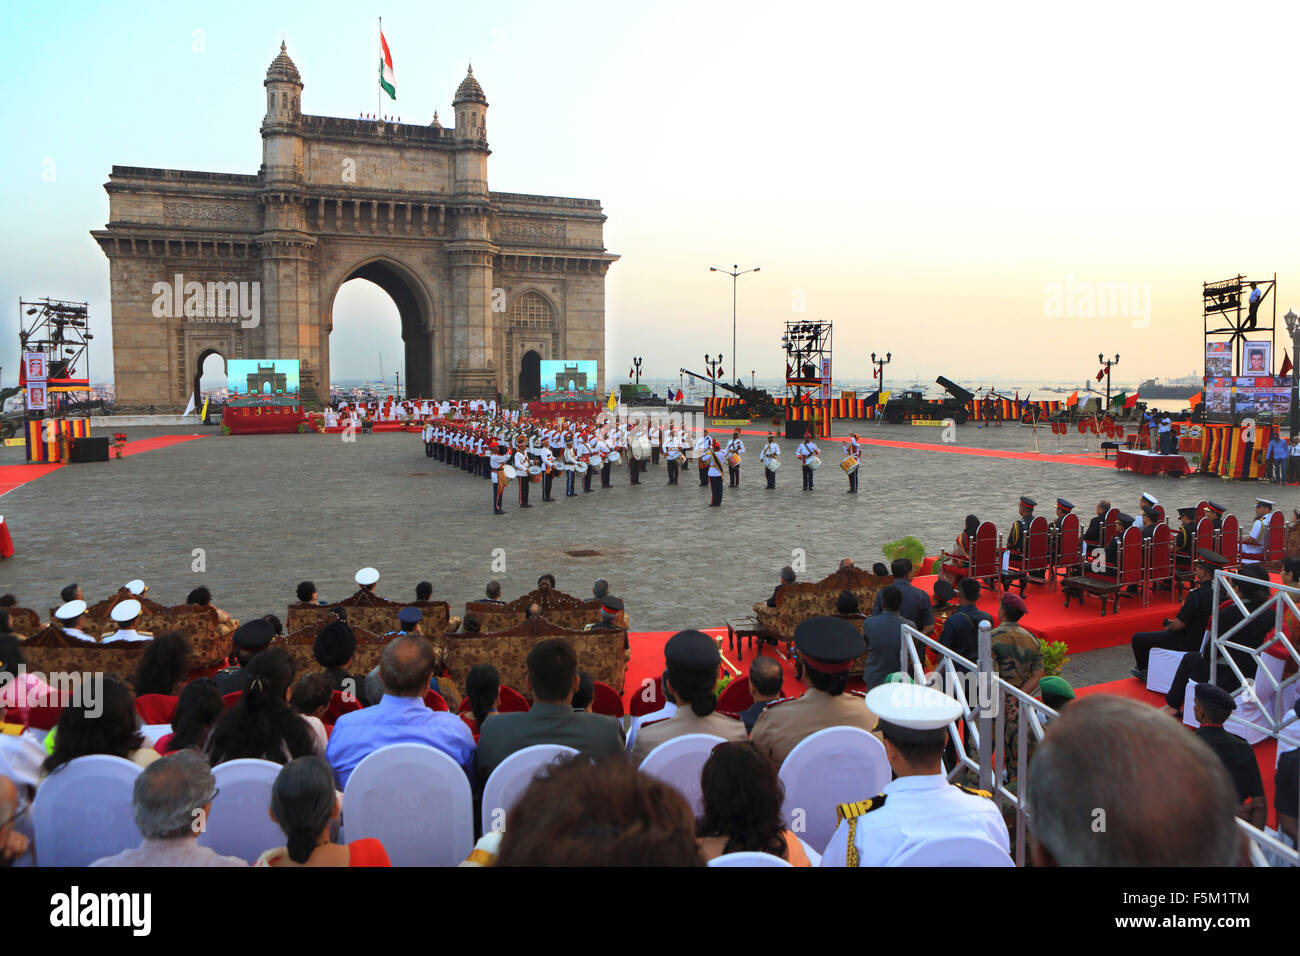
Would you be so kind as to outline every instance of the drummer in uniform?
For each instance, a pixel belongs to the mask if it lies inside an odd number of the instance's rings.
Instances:
[[[491,480],[493,495],[493,514],[504,514],[502,503],[505,487],[506,478],[503,467],[510,462],[510,458],[507,447],[503,444],[496,446],[496,452],[489,457],[489,467],[491,471]]]
[[[514,440],[514,464],[518,486],[519,508],[529,508],[532,506],[528,503],[530,480],[529,467],[530,463],[526,445],[520,441],[522,436],[516,436]]]
[[[708,462],[708,475],[712,496],[710,506],[721,506],[723,494],[722,475],[723,465],[720,444],[714,440],[712,449],[705,454]]]
[[[110,612],[111,619],[118,624],[118,629],[114,632],[103,636],[101,643],[106,644],[117,642],[138,642],[152,640],[153,634],[136,630],[142,611],[141,603],[134,599],[126,599],[114,605]]]
[[[858,483],[859,465],[861,454],[861,445],[857,433],[852,433],[849,440],[843,444],[845,455],[854,459],[854,466],[848,472],[849,487],[847,493],[858,493]]]
[[[677,485],[682,452],[682,440],[676,430],[676,424],[671,424],[668,433],[662,440],[664,453],[667,461],[668,485]]]
[[[1008,827],[990,793],[949,783],[941,762],[950,724],[962,717],[962,704],[937,689],[908,683],[884,683],[868,693],[865,705],[879,716],[879,728],[894,777],[881,794],[837,807],[839,826],[824,850],[821,866],[882,867],[922,843],[954,836],[987,840],[989,860],[1009,857],[1010,843]]]
[[[738,427],[733,433],[732,439],[727,444],[725,453],[728,458],[732,455],[743,455],[746,450]],[[729,486],[733,488],[738,487],[740,474],[740,463],[732,464],[728,461]]]
[[[876,716],[863,701],[863,693],[846,690],[847,681],[853,676],[852,663],[866,652],[866,642],[860,630],[845,618],[820,616],[807,619],[794,628],[794,642],[802,663],[809,688],[801,697],[772,701],[759,717],[752,728],[751,739],[772,758],[778,768],[796,745],[816,731],[836,726],[852,726],[870,732],[876,729]]]
[[[796,450],[796,457],[802,466],[803,482],[802,490],[814,490],[814,469],[808,465],[808,460],[815,456],[819,456],[820,452],[811,436],[805,436]]]
[[[721,656],[716,641],[697,630],[685,630],[674,634],[664,646],[666,668],[662,681],[664,694],[675,706],[674,713],[665,719],[641,724],[631,748],[633,765],[639,765],[655,747],[669,740],[689,734],[711,734],[733,742],[743,741],[747,738],[743,721],[717,712],[715,687],[721,662]]]
[[[767,442],[762,449],[759,456],[765,472],[767,489],[775,489],[776,469],[769,466],[769,462],[774,462],[779,465],[780,453],[780,447],[776,440],[776,434],[768,434]]]
[[[607,434],[602,430],[597,437],[595,448],[600,457],[601,477],[601,488],[611,488],[610,478],[611,464],[608,457],[612,449]]]
[[[657,420],[650,425],[648,432],[648,439],[650,444],[651,454],[651,465],[658,466],[662,449],[663,435],[661,428]]]
[[[94,637],[81,630],[79,626],[87,609],[86,601],[78,599],[67,602],[60,606],[54,613],[54,617],[64,634],[74,638],[89,641],[95,641]]]
[[[701,438],[693,445],[698,459],[699,486],[704,487],[708,485],[708,457],[714,443],[709,436],[708,430],[704,429]]]
[[[585,431],[579,431],[575,437],[574,452],[576,457],[585,467],[581,472],[582,477],[581,481],[583,493],[591,493],[592,470],[590,463],[591,448],[588,443],[589,437]]]
[[[541,467],[543,468],[542,487],[543,495],[541,501],[546,502],[554,501],[551,493],[553,478],[553,473],[556,461],[552,448],[548,445],[542,445],[539,452]]]

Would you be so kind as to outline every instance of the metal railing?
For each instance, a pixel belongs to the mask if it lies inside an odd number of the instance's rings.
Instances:
[[[965,735],[954,721],[947,727],[956,761],[946,774],[951,782],[968,771],[978,774],[979,787],[993,794],[1000,810],[1011,804],[1015,811],[1015,862],[1024,866],[1030,825],[1028,768],[1031,755],[1031,736],[1035,745],[1043,739],[1046,725],[1058,712],[997,676],[992,657],[990,624],[982,621],[979,628],[979,662],[971,661],[906,624],[902,628],[900,670],[917,682],[938,687],[961,704]],[[1216,572],[1214,586],[1214,607],[1211,618],[1211,682],[1215,679],[1220,656],[1232,670],[1243,687],[1242,693],[1264,717],[1265,724],[1238,716],[1239,722],[1275,738],[1300,739],[1300,722],[1289,709],[1284,715],[1283,700],[1285,690],[1300,680],[1300,672],[1281,680],[1263,664],[1261,656],[1274,646],[1282,646],[1300,667],[1300,653],[1282,631],[1283,614],[1288,610],[1300,621],[1300,590],[1269,583],[1276,592],[1252,612],[1225,583],[1242,579],[1257,587],[1265,582],[1226,572]],[[1254,866],[1300,865],[1300,851],[1239,817],[1238,823],[1249,843],[1249,858]],[[1274,635],[1258,647],[1250,647],[1232,639],[1255,619],[1274,614]],[[1007,703],[1015,701],[1019,718],[1014,744],[1016,779],[1004,781]],[[1229,596],[1245,618],[1222,634],[1218,634],[1219,602]],[[1255,659],[1257,679],[1248,681],[1237,662],[1225,652],[1230,649],[1245,652]],[[1261,675],[1273,693],[1271,711],[1262,703],[1255,687]],[[924,656],[927,649],[938,655],[938,670],[927,671]]]

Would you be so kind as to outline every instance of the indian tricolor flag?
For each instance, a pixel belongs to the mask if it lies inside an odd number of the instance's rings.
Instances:
[[[396,99],[395,88],[395,76],[391,54],[380,26],[381,60],[379,74],[379,82],[382,89],[394,100]]]

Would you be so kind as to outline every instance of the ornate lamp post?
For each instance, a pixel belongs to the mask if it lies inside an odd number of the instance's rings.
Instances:
[[[716,383],[718,374],[722,371],[720,367],[723,359],[723,354],[719,353],[717,359],[712,359],[706,352],[705,363],[710,370],[711,388],[712,397],[716,397]]]
[[[883,393],[883,366],[892,362],[892,352],[887,352],[883,359],[878,357],[876,353],[872,353],[871,357],[871,361],[876,367],[876,376],[878,380],[878,391]]]
[[[1110,410],[1111,384],[1111,368],[1114,364],[1118,364],[1120,357],[1117,352],[1113,360],[1106,359],[1103,355],[1099,353],[1098,361],[1104,366],[1106,375],[1106,406],[1104,410],[1104,414],[1109,414]]]
[[[1300,416],[1300,371],[1293,367],[1291,371],[1291,398],[1289,414],[1289,436],[1292,441],[1297,437],[1297,420]],[[1287,327],[1292,339],[1292,357],[1300,357],[1300,318],[1289,308],[1284,317]]]

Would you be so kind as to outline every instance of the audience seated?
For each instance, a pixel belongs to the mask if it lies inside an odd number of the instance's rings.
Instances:
[[[212,606],[216,612],[220,625],[219,629],[222,636],[227,636],[233,633],[240,623],[237,619],[232,618],[228,613],[212,604],[212,598],[210,590],[203,585],[192,590],[186,598],[186,604],[201,606]]]
[[[469,703],[470,713],[462,716],[477,738],[487,717],[498,712],[500,687],[500,676],[497,668],[490,664],[480,664],[473,667],[468,673],[465,684],[465,692]]]
[[[181,683],[191,670],[191,655],[189,641],[181,634],[172,632],[156,638],[147,644],[138,662],[133,681],[135,695],[158,694],[175,696]]]
[[[631,751],[633,763],[639,765],[656,746],[676,737],[698,733],[711,734],[733,741],[746,739],[745,727],[741,720],[716,712],[717,696],[715,692],[722,657],[714,640],[696,629],[675,633],[664,646],[666,670],[663,679],[664,694],[677,706],[672,715],[660,720],[643,723],[639,729]]]
[[[881,606],[878,612],[867,618],[863,625],[863,633],[867,646],[867,657],[863,678],[867,691],[884,683],[889,674],[902,670],[902,626],[907,622],[900,614],[903,602],[903,592],[897,585],[887,585],[880,593]]]
[[[301,716],[311,729],[316,741],[314,752],[318,755],[325,753],[328,737],[323,720],[331,702],[333,691],[332,683],[326,675],[317,673],[304,675],[294,685],[290,700],[291,708]]]
[[[697,840],[701,857],[706,861],[729,852],[766,852],[786,860],[795,866],[807,867],[811,865],[799,839],[785,827],[782,818],[784,788],[770,759],[751,741],[721,743],[712,751],[701,772],[703,812],[697,826]]]
[[[487,603],[500,604],[506,603],[500,599],[501,589],[500,581],[492,580],[486,585],[483,601]]]
[[[782,696],[784,673],[780,664],[776,659],[760,655],[751,664],[748,677],[749,688],[753,703],[739,714],[747,733],[752,733],[753,727],[759,716],[768,704]]]
[[[22,723],[26,723],[31,707],[44,705],[50,698],[52,691],[41,676],[26,669],[26,659],[18,635],[6,633],[0,635],[0,674],[11,675],[0,687],[0,710],[7,710]]]
[[[910,582],[917,572],[909,558],[898,558],[891,563],[892,584],[903,594],[899,613],[915,628],[928,636],[932,635],[934,624],[933,608],[930,596]],[[881,613],[883,602],[883,590],[877,594],[873,608],[872,615]]]
[[[456,714],[429,710],[423,699],[435,670],[433,647],[422,636],[406,635],[394,639],[385,647],[379,668],[383,691],[381,699],[375,704],[339,717],[330,736],[326,756],[335,774],[337,787],[342,790],[355,767],[373,751],[390,744],[405,743],[427,744],[449,755],[471,776],[476,746],[470,730]]]
[[[246,867],[248,863],[236,857],[224,856],[197,843],[217,792],[215,779],[204,756],[190,749],[157,760],[136,777],[133,787],[134,819],[144,839],[139,846],[95,861],[89,865],[99,867]]]
[[[388,867],[390,862],[382,843],[375,838],[364,838],[348,844],[333,843],[331,837],[331,824],[340,817],[341,807],[330,766],[322,757],[310,756],[295,759],[286,764],[277,777],[272,789],[270,815],[285,833],[287,844],[264,852],[254,865],[260,867]]]
[[[616,759],[593,762],[582,756],[551,766],[537,776],[510,810],[495,865],[502,867],[533,866],[587,867],[667,866],[678,867],[703,865],[695,840],[695,824],[689,804],[673,786],[635,771],[626,761]]]
[[[105,675],[100,694],[87,693],[65,706],[54,731],[53,750],[42,766],[46,775],[53,773],[76,758],[94,754],[104,754],[122,757],[146,767],[159,759],[159,754],[147,744],[140,730],[140,721],[134,705],[134,696],[128,686],[116,678]]]
[[[222,697],[214,681],[208,678],[201,678],[190,682],[181,690],[172,722],[172,732],[160,738],[154,748],[162,755],[186,749],[205,750],[209,734],[223,712]]]
[[[316,753],[319,742],[310,725],[290,707],[289,699],[296,669],[292,657],[282,647],[274,647],[259,654],[243,670],[243,692],[237,702],[218,720],[207,741],[206,750],[213,766],[233,759],[256,758],[283,764],[294,758]]]
[[[19,832],[14,824],[19,815],[25,811],[27,803],[14,781],[7,776],[0,775],[0,867],[10,866],[16,860],[26,855],[28,851],[28,841],[25,835]]]
[[[517,751],[536,744],[554,744],[568,746],[593,759],[621,755],[623,745],[619,727],[613,719],[599,715],[574,711],[572,701],[579,684],[578,661],[572,645],[566,640],[558,638],[540,641],[527,655],[528,685],[534,699],[529,712],[496,714],[481,727],[476,761],[477,781],[481,786],[501,762]]]
[[[242,668],[247,667],[255,657],[268,649],[276,635],[275,625],[264,618],[259,618],[244,623],[233,633],[234,663],[213,676],[218,688],[223,695],[241,690],[243,685]]]
[[[353,673],[349,669],[354,660],[357,643],[355,632],[345,621],[337,620],[325,626],[318,634],[313,645],[313,657],[321,665],[332,689],[353,697],[360,697],[363,703],[369,702],[364,696],[364,677]]]

